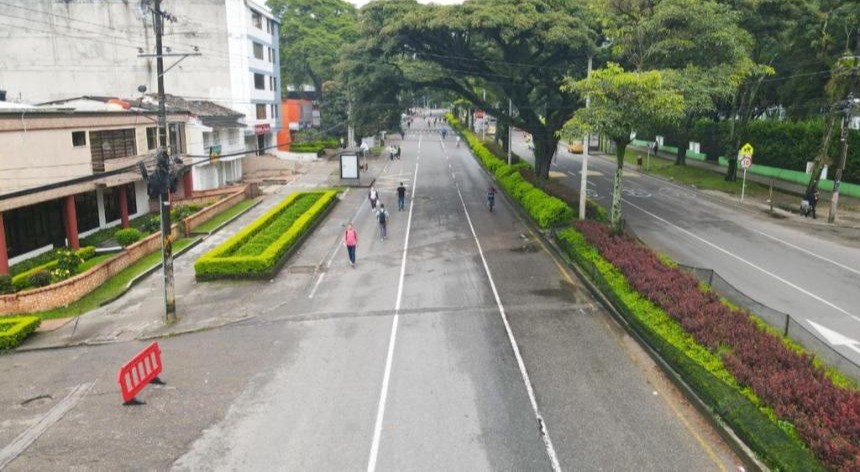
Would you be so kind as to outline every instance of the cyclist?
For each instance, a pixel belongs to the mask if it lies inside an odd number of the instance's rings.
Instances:
[[[496,192],[496,190],[491,184],[487,191],[487,203],[490,211],[492,212],[494,207],[495,198]]]

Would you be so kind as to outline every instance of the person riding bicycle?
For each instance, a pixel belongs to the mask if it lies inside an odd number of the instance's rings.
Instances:
[[[496,190],[491,184],[487,191],[487,197],[486,195],[488,205],[491,212],[493,210],[496,192]]]

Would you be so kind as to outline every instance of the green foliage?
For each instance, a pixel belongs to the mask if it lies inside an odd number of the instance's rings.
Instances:
[[[128,228],[122,229],[116,231],[114,235],[115,239],[122,247],[126,247],[133,244],[141,239],[142,235],[141,231],[135,228]]]
[[[46,286],[51,284],[53,280],[53,276],[51,272],[47,270],[42,269],[36,271],[29,275],[27,279],[27,284],[31,287],[37,288]]]
[[[293,247],[297,240],[305,234],[330,205],[335,202],[336,191],[326,191],[324,192],[301,192],[293,194],[222,244],[200,257],[195,263],[195,272],[198,280],[210,280],[218,278],[258,278],[271,276],[283,259]]]
[[[662,310],[631,288],[623,274],[602,257],[594,247],[587,243],[582,235],[573,229],[566,229],[557,233],[558,241],[569,257],[582,267],[619,310],[631,325],[711,408],[774,470],[824,470],[798,438],[791,424],[779,421],[773,411],[763,406],[757,396],[748,388],[740,387],[719,356],[698,343],[678,323]]]
[[[58,249],[53,249],[34,257],[25,260],[10,266],[9,275],[13,277],[26,272],[30,272],[32,269],[43,266],[56,260]]]
[[[186,218],[196,213],[201,210],[203,206],[195,204],[189,204],[185,205],[178,205],[172,208],[170,213],[171,221],[173,222],[177,222]]]
[[[87,246],[81,248],[76,252],[77,256],[84,261],[88,260],[92,258],[96,255],[96,248],[92,246]]]
[[[38,328],[41,322],[40,318],[36,316],[17,316],[13,317],[0,317],[0,351],[12,349],[18,346],[27,337]]]
[[[39,265],[31,267],[27,270],[14,275],[11,280],[15,291],[19,291],[36,286],[30,283],[30,277],[38,272],[46,272],[52,275],[53,279],[50,283],[62,280],[78,272],[78,266],[85,260],[91,258],[95,255],[95,248],[91,246],[87,246],[80,249],[71,255],[64,256],[69,259],[62,272],[54,273],[59,263],[58,259],[61,253],[71,253],[71,251],[65,248],[58,249],[50,251],[51,259]],[[75,260],[74,256],[77,256],[79,263],[72,268],[71,265]],[[39,258],[40,261],[44,261],[44,258]]]
[[[161,219],[159,214],[155,214],[144,217],[145,218],[141,223],[139,227],[140,230],[145,233],[150,234],[160,231],[161,225]]]
[[[83,263],[83,259],[74,251],[67,249],[65,249],[58,252],[58,256],[55,267],[51,272],[53,282],[64,280],[70,277],[78,272],[78,267]]]
[[[0,295],[5,294],[14,293],[15,289],[10,276],[4,274],[0,274]]]

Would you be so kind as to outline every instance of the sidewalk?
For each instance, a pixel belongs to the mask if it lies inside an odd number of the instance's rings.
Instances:
[[[174,261],[175,290],[178,320],[170,324],[165,323],[162,273],[161,269],[146,277],[117,300],[74,319],[58,320],[46,320],[45,325],[54,330],[37,332],[19,347],[17,351],[29,351],[150,339],[189,333],[225,326],[251,318],[264,306],[280,300],[279,293],[263,288],[259,290],[242,290],[243,285],[250,285],[255,283],[242,281],[196,283],[193,263],[204,253],[217,246],[294,192],[348,185],[355,186],[370,186],[385,167],[388,160],[377,157],[368,159],[368,168],[359,182],[343,183],[339,177],[339,159],[335,158],[301,163],[295,178],[286,184],[262,184],[263,196],[261,203],[239,218],[204,240]],[[353,194],[351,198],[364,198]],[[289,270],[287,265],[281,274]]]

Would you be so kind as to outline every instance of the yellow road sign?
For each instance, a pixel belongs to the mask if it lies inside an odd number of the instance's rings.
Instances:
[[[753,155],[754,151],[754,149],[752,145],[748,143],[747,143],[742,146],[740,153],[742,155]]]

